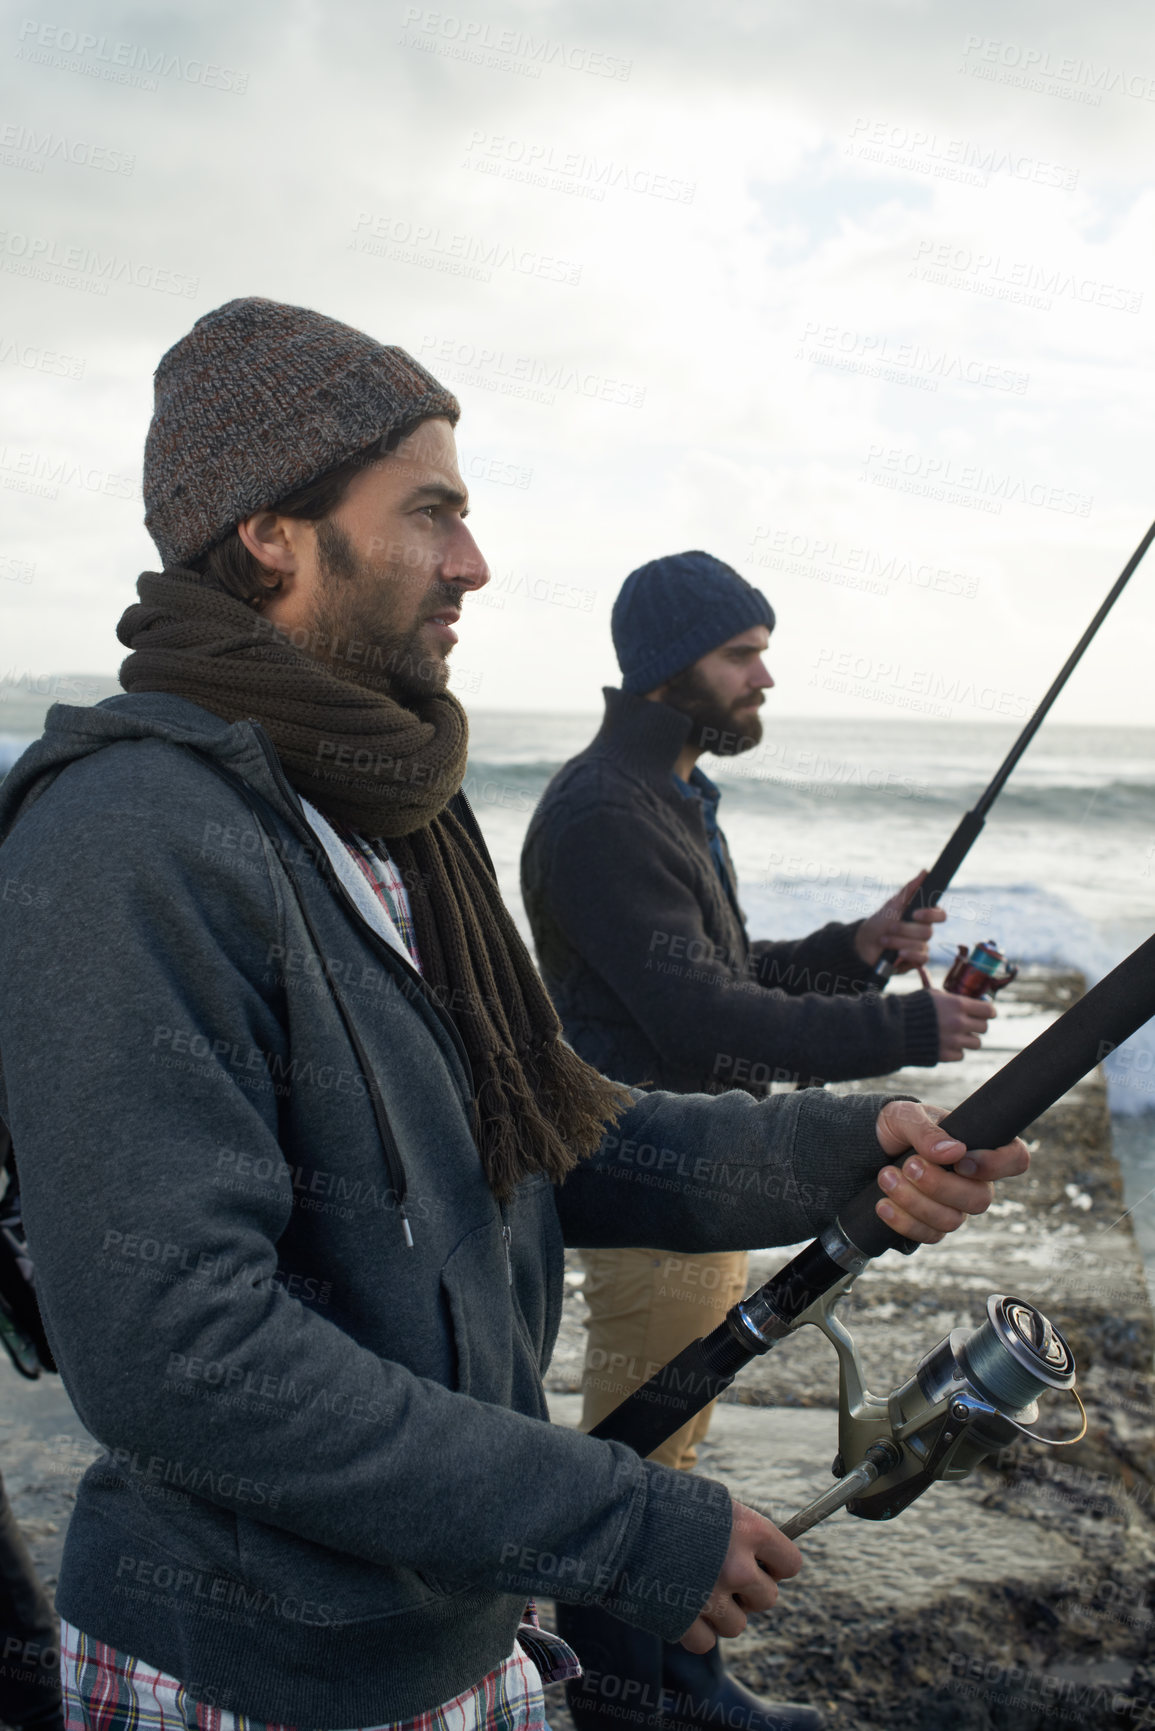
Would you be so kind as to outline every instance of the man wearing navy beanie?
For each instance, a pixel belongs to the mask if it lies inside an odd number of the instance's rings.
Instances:
[[[775,614],[764,596],[732,569],[707,553],[694,551],[654,560],[629,574],[614,604],[611,628],[625,692],[643,695],[657,690],[730,638],[762,625],[768,637],[775,627]]]
[[[883,948],[896,948],[901,972],[925,962],[930,924],[946,918],[941,909],[923,910],[905,925],[897,917],[918,878],[870,919],[829,925],[792,943],[748,939],[731,858],[716,818],[720,792],[696,765],[700,754],[738,755],[762,739],[760,708],[773,682],[763,659],[776,618],[766,598],[725,563],[700,550],[658,558],[629,574],[613,606],[612,632],[623,683],[605,691],[606,717],[594,741],[554,776],[530,823],[522,858],[522,889],[542,972],[572,1046],[603,1073],[635,1086],[717,1094],[735,1086],[764,1095],[774,1080],[847,1080],[955,1058],[978,1046],[991,1006],[929,990],[886,997],[862,991]],[[589,1315],[582,1426],[589,1430],[658,1367],[716,1324],[747,1289],[744,1252],[675,1257],[643,1248],[582,1251]],[[663,1700],[665,1726],[741,1725],[744,1731],[784,1731],[820,1723],[813,1709],[763,1702],[725,1672],[718,1649],[699,1656],[622,1623],[602,1609],[558,1605],[559,1628],[582,1652],[588,1678],[568,1687],[578,1731],[609,1731],[613,1715],[595,1686],[598,1676],[633,1680],[630,1697]],[[663,1464],[690,1470],[710,1420],[709,1407],[654,1453]]]

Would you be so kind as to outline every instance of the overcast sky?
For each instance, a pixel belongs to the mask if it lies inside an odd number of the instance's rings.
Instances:
[[[1145,2],[945,5],[936,0],[525,5],[463,0],[460,13],[396,4],[201,4],[193,17],[169,7],[37,6],[0,24],[4,90],[0,160],[0,378],[3,384],[0,678],[65,670],[114,674],[121,654],[113,627],[155,552],[141,525],[140,460],[158,357],[208,309],[251,293],[312,306],[411,351],[457,392],[464,409],[458,435],[477,537],[495,575],[488,593],[467,599],[454,677],[468,707],[593,709],[615,675],[609,605],[627,571],[660,553],[703,546],[763,587],[780,619],[770,657],[781,714],[1015,718],[1034,706],[1155,513],[1150,439],[1155,125],[1155,24]],[[1140,569],[1055,714],[1058,720],[1151,723],[1155,555]]]

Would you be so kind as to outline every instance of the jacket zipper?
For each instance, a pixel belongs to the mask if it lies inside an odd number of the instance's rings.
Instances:
[[[512,1265],[512,1232],[508,1214],[508,1204],[501,1204],[502,1235],[505,1253],[507,1274],[514,1325],[531,1357],[540,1366],[540,1354],[530,1334],[522,1308],[519,1294],[514,1284],[514,1273]]]
[[[395,968],[400,967],[417,986],[424,1001],[434,1013],[454,1046],[464,1073],[466,1084],[465,1102],[467,1110],[471,1110],[474,1090],[471,1064],[459,1032],[451,1019],[438,1003],[420,973],[370,926],[335,873],[301,810],[298,796],[287,779],[272,744],[259,721],[248,718],[279,791],[297,815],[311,843],[317,850],[316,864],[326,884],[338,897],[370,939],[378,954]]]
[[[372,1066],[335,980],[329,977],[330,991],[368,1089],[374,1117],[397,1200],[397,1209],[407,1247],[415,1247],[406,1204],[408,1183],[404,1161]],[[273,749],[258,722],[249,719],[277,788],[287,802],[294,821],[300,821],[302,837],[307,838],[310,856],[327,886],[340,893],[340,899],[372,939],[376,952],[420,981],[416,971],[408,968],[384,941],[374,933],[340,883],[306,822],[297,797],[284,777]],[[262,806],[274,817],[283,819],[267,799],[235,771],[210,758],[206,759],[217,774],[238,788],[263,829],[268,825],[259,813]],[[295,872],[286,859],[281,861],[308,935],[323,960],[324,952]],[[471,1092],[472,1082],[467,1059],[461,1052]],[[434,1009],[438,1008],[426,991],[426,999]]]

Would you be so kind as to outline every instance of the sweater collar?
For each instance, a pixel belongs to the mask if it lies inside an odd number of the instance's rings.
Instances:
[[[636,776],[668,787],[676,761],[690,730],[690,718],[669,706],[614,687],[606,687],[603,692],[606,706],[604,719],[590,749],[629,768]]]

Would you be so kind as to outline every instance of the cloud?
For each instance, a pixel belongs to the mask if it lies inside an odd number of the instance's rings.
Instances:
[[[260,293],[318,307],[418,354],[460,394],[478,537],[505,586],[467,610],[458,658],[477,672],[472,705],[589,708],[612,671],[608,602],[631,566],[671,546],[702,545],[737,563],[774,595],[782,712],[872,714],[863,695],[809,683],[823,651],[902,656],[953,677],[990,657],[1012,660],[1023,692],[1042,692],[1145,525],[1150,193],[1143,184],[1155,72],[1135,56],[1142,10],[978,5],[958,14],[924,3],[733,5],[721,17],[674,0],[660,20],[611,5],[472,6],[455,13],[412,6],[154,8],[13,20],[8,35],[1,367],[9,413],[0,473],[7,508],[0,552],[35,580],[0,584],[0,604],[22,666],[113,671],[120,655],[112,630],[138,570],[156,561],[126,481],[138,475],[155,362],[199,315],[235,294]],[[1145,719],[1144,573],[1070,693],[1067,719]]]

